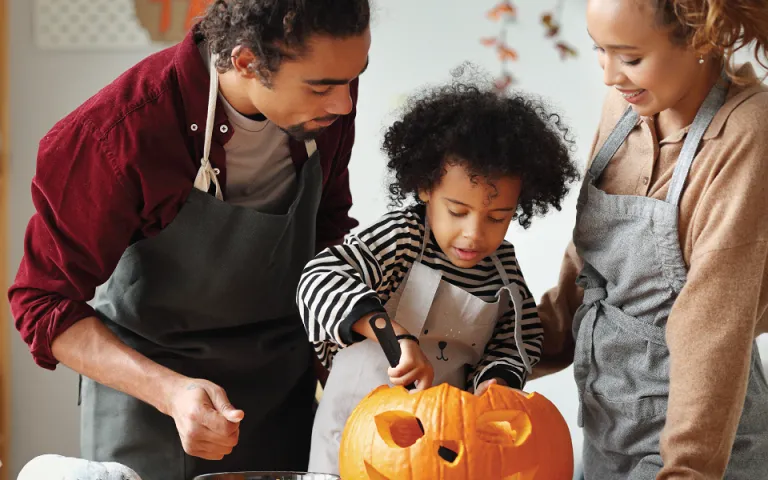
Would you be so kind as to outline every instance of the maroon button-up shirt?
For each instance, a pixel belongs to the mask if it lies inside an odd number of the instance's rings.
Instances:
[[[142,60],[58,123],[40,141],[36,173],[32,185],[32,196],[36,211],[26,230],[24,256],[8,297],[16,325],[38,365],[53,370],[57,363],[50,350],[55,337],[74,323],[95,313],[86,302],[92,299],[96,288],[109,278],[126,248],[136,241],[153,236],[172,222],[190,193],[202,158],[210,75],[195,42],[202,40],[191,33],[183,42]],[[323,172],[323,191],[317,219],[317,249],[340,241],[358,223],[347,215],[352,204],[348,178],[348,164],[354,140],[354,111],[338,120],[317,139]],[[224,146],[233,133],[220,99],[216,111],[211,157],[212,164],[220,169],[219,183],[226,186],[226,163]],[[291,141],[290,148],[294,164],[299,170],[308,157],[303,143]],[[350,86],[354,105],[357,99],[357,80]]]

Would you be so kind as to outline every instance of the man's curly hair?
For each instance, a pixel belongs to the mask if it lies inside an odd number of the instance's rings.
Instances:
[[[388,166],[391,182],[389,186],[391,204],[398,207],[409,197],[419,203],[418,191],[431,189],[439,184],[445,172],[446,164],[454,163],[463,166],[472,177],[480,177],[493,184],[493,180],[506,176],[519,176],[522,180],[521,192],[515,218],[523,228],[529,228],[533,216],[546,214],[551,206],[560,211],[561,203],[568,191],[568,184],[579,178],[578,171],[570,156],[574,143],[559,115],[548,110],[542,102],[531,99],[518,92],[508,97],[472,84],[456,82],[449,85],[429,90],[411,99],[405,114],[388,129],[384,137],[383,150],[389,157]]]
[[[265,85],[269,86],[272,74],[276,73],[284,59],[293,59],[306,51],[306,42],[311,35],[317,34],[340,38],[346,38],[362,34],[368,28],[370,20],[370,6],[368,0],[216,0],[208,9],[200,22],[198,31],[206,40],[212,53],[220,54],[216,67],[222,72],[232,68],[231,55],[234,48],[240,46],[251,50],[260,62],[252,67],[260,76]]]

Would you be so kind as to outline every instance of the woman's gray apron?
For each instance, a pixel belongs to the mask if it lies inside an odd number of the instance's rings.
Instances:
[[[725,102],[727,82],[721,81],[712,89],[697,115],[688,133],[674,171],[666,201],[638,196],[606,194],[595,186],[605,167],[637,123],[638,115],[629,108],[594,159],[584,182],[578,202],[574,242],[584,265],[577,282],[584,290],[584,299],[574,318],[573,332],[576,342],[574,373],[580,396],[579,424],[584,432],[583,469],[586,480],[626,479],[630,480],[653,479],[663,465],[660,455],[660,434],[665,423],[669,390],[669,353],[665,339],[665,327],[669,313],[686,280],[687,270],[681,251],[678,233],[678,207],[683,188],[703,135],[715,114]],[[768,386],[762,372],[758,351],[754,346],[745,405],[726,475],[727,479],[752,480],[766,477],[764,460],[768,456]]]
[[[204,155],[199,175],[187,201],[171,224],[156,236],[138,242],[127,249],[110,279],[98,289],[93,304],[100,318],[123,342],[156,362],[187,376],[207,379],[222,387],[235,407],[245,411],[237,447],[221,461],[208,461],[185,455],[173,419],[141,401],[82,377],[81,394],[81,444],[83,456],[90,460],[119,462],[132,468],[145,480],[188,480],[197,475],[214,472],[252,470],[306,470],[313,414],[316,379],[312,369],[313,353],[295,303],[295,293],[303,267],[314,256],[316,215],[321,195],[321,168],[314,141],[307,144],[309,158],[299,173],[297,195],[284,215],[267,214],[222,202],[216,172],[208,161],[217,89],[216,71],[213,67]],[[207,193],[211,181],[216,187],[216,196]]]
[[[525,352],[522,336],[523,295],[517,285],[511,283],[501,262],[494,254],[491,258],[503,283],[493,302],[487,302],[442,279],[442,271],[425,266],[421,261],[430,235],[429,223],[425,221],[425,233],[420,253],[404,280],[385,305],[388,314],[408,331],[419,338],[421,348],[433,365],[435,376],[433,385],[448,383],[463,390],[467,389],[467,366],[477,364],[481,359],[487,344],[492,337],[497,321],[508,310],[511,299],[515,310],[515,340],[526,368],[530,371],[530,361]],[[389,364],[379,344],[372,340],[364,340],[336,352],[317,413],[312,434],[309,469],[315,472],[338,474],[338,458],[341,438],[346,421],[359,402],[376,387],[390,383],[387,373]]]

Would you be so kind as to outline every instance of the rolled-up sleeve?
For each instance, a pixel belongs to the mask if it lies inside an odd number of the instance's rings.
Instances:
[[[9,289],[8,296],[16,327],[29,348],[37,364],[48,369],[55,369],[57,362],[50,347],[57,336],[76,322],[95,313],[86,302],[93,298],[96,287],[108,279],[140,224],[138,194],[129,188],[109,146],[96,126],[73,115],[52,129],[40,142],[36,173],[32,185],[32,198],[35,210],[26,230],[24,241],[24,253],[15,280]]]

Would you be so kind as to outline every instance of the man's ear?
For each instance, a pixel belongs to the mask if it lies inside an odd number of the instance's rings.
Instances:
[[[253,53],[250,49],[238,46],[233,49],[231,57],[232,65],[235,70],[241,77],[251,79],[259,77],[257,70],[259,62],[258,58]]]

